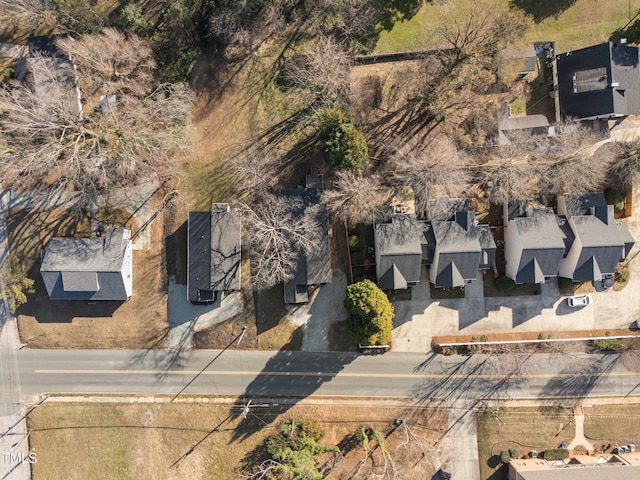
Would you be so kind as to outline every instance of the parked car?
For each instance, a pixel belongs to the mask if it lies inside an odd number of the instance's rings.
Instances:
[[[568,298],[568,303],[569,307],[580,307],[588,305],[593,302],[593,298],[591,294],[585,294],[573,296]]]

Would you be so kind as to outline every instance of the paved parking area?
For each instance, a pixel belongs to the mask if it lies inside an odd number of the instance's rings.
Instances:
[[[636,186],[633,199],[634,215],[626,220],[629,230],[637,242],[627,260],[630,268],[630,280],[626,287],[618,292],[611,290],[605,291],[597,284],[593,304],[577,309],[568,307],[566,297],[560,294],[556,279],[543,284],[540,295],[484,298],[481,273],[479,279],[467,286],[465,299],[434,300],[430,298],[427,269],[423,270],[420,284],[412,289],[411,301],[394,301],[395,314],[393,337],[393,351],[410,352],[426,352],[431,350],[431,338],[438,335],[483,334],[513,332],[550,332],[564,330],[582,330],[610,328],[625,328],[640,317],[640,261],[637,257],[640,251],[640,188]]]

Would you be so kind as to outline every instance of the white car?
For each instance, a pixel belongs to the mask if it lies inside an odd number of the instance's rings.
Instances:
[[[585,294],[573,296],[568,298],[568,303],[569,307],[580,307],[588,305],[593,302],[593,298],[591,294]]]

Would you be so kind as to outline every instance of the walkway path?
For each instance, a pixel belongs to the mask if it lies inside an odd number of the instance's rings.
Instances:
[[[595,451],[593,445],[585,438],[584,433],[584,414],[583,410],[581,406],[575,406],[573,409],[575,429],[575,438],[568,444],[567,448],[570,452],[578,446],[582,446],[589,452]]]
[[[479,463],[477,443],[477,430],[474,406],[475,402],[466,402],[454,402],[449,411],[449,427],[445,437],[445,450],[451,453],[449,460],[451,468],[451,474],[453,479],[476,480],[480,480]]]
[[[22,417],[23,406],[22,401],[23,397],[21,387],[19,370],[17,360],[17,351],[20,346],[16,319],[11,313],[7,301],[3,297],[0,301],[0,479],[9,478],[13,480],[28,480],[30,476],[30,469],[28,464],[20,462],[17,458],[10,456],[20,454],[25,457],[28,455],[28,441],[25,441],[26,429],[26,422]],[[8,252],[8,243],[6,226],[7,196],[4,192],[0,196],[0,270],[4,265]]]

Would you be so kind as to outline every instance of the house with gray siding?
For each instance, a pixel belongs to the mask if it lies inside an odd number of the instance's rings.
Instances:
[[[132,257],[131,232],[123,228],[110,228],[98,236],[86,238],[56,237],[51,239],[43,252],[40,271],[51,300],[83,300],[92,301],[113,300],[126,301],[132,294]]]

